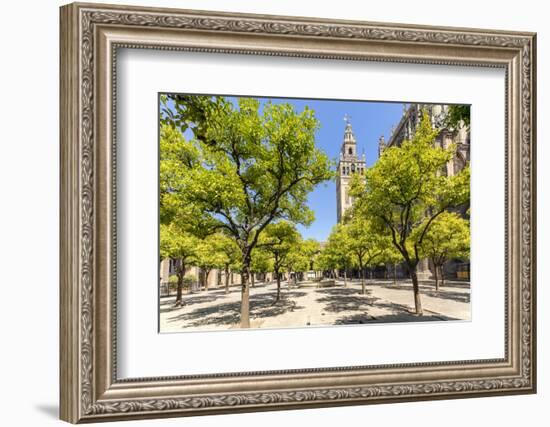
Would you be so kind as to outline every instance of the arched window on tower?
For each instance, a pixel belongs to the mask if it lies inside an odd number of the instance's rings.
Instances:
[[[351,155],[353,154],[353,149],[350,147],[348,150],[348,154]]]

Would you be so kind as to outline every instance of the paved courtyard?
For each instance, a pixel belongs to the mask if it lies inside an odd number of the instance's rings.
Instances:
[[[367,281],[367,293],[362,295],[360,281],[348,282],[345,288],[343,281],[337,281],[334,287],[318,287],[315,283],[288,287],[285,281],[282,285],[281,300],[275,304],[276,284],[260,283],[251,288],[250,296],[251,318],[251,328],[273,328],[394,322],[460,320],[470,320],[470,287],[468,282],[448,282],[436,292],[433,282],[421,282],[421,292],[424,315],[420,317],[415,315],[411,281],[400,281],[395,285],[391,280]],[[184,293],[182,307],[174,307],[175,296],[161,298],[160,307],[160,332],[175,332],[195,330],[218,330],[239,328],[240,298],[240,286],[232,286],[228,295],[221,287],[189,294]]]

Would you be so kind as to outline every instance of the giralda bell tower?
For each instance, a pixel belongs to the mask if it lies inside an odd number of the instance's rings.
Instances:
[[[364,176],[365,170],[365,155],[363,154],[360,159],[357,154],[357,146],[350,119],[350,117],[346,115],[344,119],[346,123],[343,142],[341,148],[337,170],[336,188],[337,196],[337,221],[341,222],[344,214],[347,209],[353,205],[353,199],[349,194],[349,189],[352,174],[357,173]]]

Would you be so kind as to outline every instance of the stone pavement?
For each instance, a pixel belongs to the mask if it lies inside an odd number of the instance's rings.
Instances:
[[[396,284],[389,280],[368,280],[366,285],[367,293],[362,295],[360,282],[356,280],[344,286],[343,281],[337,281],[336,286],[326,287],[319,287],[314,284],[304,284],[288,288],[285,281],[282,286],[281,301],[275,304],[276,284],[261,283],[251,288],[250,297],[251,319],[251,328],[277,328],[372,323],[459,320],[470,320],[470,286],[468,282],[448,282],[436,292],[433,282],[421,282],[421,296],[424,312],[423,316],[415,316],[411,281],[400,281]],[[197,330],[218,330],[239,328],[240,300],[240,286],[232,286],[228,295],[224,289],[216,288],[191,294],[184,294],[182,307],[174,307],[175,296],[161,298],[160,307],[160,332],[177,332]]]

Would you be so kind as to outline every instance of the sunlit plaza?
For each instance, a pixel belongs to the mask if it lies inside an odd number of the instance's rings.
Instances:
[[[401,280],[396,283],[391,280],[369,280],[363,295],[360,280],[347,280],[345,287],[343,278],[335,281],[311,282],[289,286],[287,281],[282,283],[282,299],[275,303],[276,282],[256,283],[250,292],[251,312],[251,327],[260,328],[274,328],[364,324],[419,321],[470,320],[470,283],[466,281],[449,281],[436,292],[434,281],[421,282],[424,314],[420,316],[415,315],[411,280]],[[223,287],[183,294],[183,306],[174,307],[175,296],[161,297],[160,312],[160,323],[162,332],[174,332],[208,330],[222,330],[239,328],[240,303],[241,299],[240,286],[232,286],[227,294]]]

